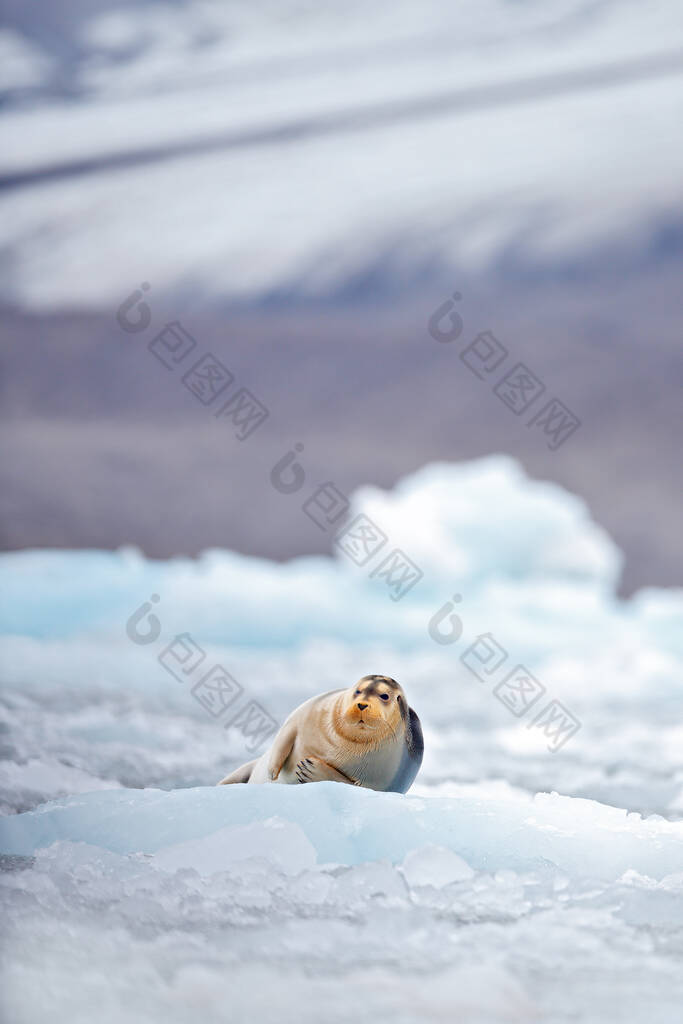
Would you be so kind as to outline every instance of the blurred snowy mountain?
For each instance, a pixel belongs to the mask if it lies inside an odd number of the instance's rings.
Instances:
[[[2,39],[5,143],[0,161],[0,248],[4,265],[2,298],[40,308],[108,305],[142,279],[151,281],[156,293],[192,294],[195,300],[338,297],[371,290],[374,295],[412,287],[429,275],[503,262],[520,271],[576,262],[606,243],[656,247],[680,200],[683,154],[680,132],[683,21],[675,1],[649,4],[559,0],[543,5],[486,0],[483,4],[402,3],[236,4],[201,2],[168,4],[56,3],[40,11],[14,0]]]

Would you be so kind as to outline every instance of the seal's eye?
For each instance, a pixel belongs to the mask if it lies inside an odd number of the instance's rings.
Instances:
[[[360,690],[356,690],[354,695],[356,696],[360,695]]]
[[[384,701],[388,701],[389,697],[387,694],[381,694],[381,699]]]

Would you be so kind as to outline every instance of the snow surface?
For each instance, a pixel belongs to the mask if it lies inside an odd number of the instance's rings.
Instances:
[[[344,557],[300,559],[283,565],[216,550],[194,560],[155,562],[128,548],[117,553],[32,551],[2,555],[1,655],[3,690],[0,700],[0,861],[4,935],[0,1002],[7,1021],[32,1024],[52,1015],[67,1021],[317,1021],[492,1021],[679,1022],[683,1000],[683,735],[681,708],[683,591],[645,591],[624,602],[614,596],[622,557],[579,500],[553,485],[527,479],[513,460],[497,456],[469,464],[428,466],[387,492],[365,487],[354,496],[354,514],[365,512],[419,565],[425,577],[397,603],[384,583]],[[348,684],[367,672],[386,672],[401,680],[424,725],[426,748],[424,767],[408,797],[328,784],[304,787],[219,787],[213,783],[252,754],[239,728],[224,729],[192,695],[194,680],[178,682],[157,658],[177,633],[189,633],[206,653],[205,668],[219,662],[277,722],[311,693]],[[503,671],[522,663],[582,724],[555,754],[530,713],[517,719],[493,692],[498,676],[478,682],[460,659],[478,635],[490,633],[509,652]],[[434,614],[458,592],[462,635],[451,644],[437,644],[427,629]],[[125,625],[153,593],[160,635],[148,645],[131,641]]]

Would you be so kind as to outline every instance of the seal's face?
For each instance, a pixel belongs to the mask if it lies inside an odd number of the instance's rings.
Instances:
[[[364,733],[375,738],[397,733],[406,707],[405,696],[399,684],[389,677],[380,675],[370,675],[364,677],[344,695],[343,706],[343,716],[345,731],[353,734],[355,738],[361,739]]]

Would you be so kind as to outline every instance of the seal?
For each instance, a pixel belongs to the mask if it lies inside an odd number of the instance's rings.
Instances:
[[[381,791],[406,793],[412,784],[421,765],[424,747],[421,725],[417,714],[409,706],[403,689],[394,679],[383,675],[366,675],[353,688],[332,691],[310,698],[290,714],[276,735],[269,750],[261,756],[230,773],[219,784],[276,782],[282,784],[301,784],[320,781],[335,781]]]

